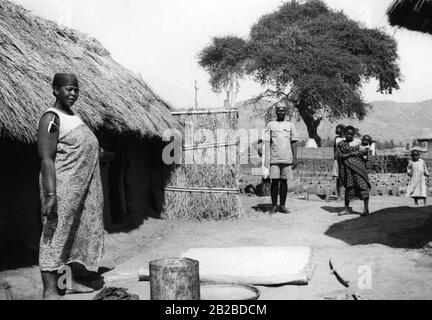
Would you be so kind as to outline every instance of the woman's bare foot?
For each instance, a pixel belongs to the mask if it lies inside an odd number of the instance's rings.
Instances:
[[[43,296],[43,300],[64,300],[64,298],[57,292],[44,292]]]
[[[351,215],[352,213],[352,212],[351,208],[345,208],[343,211],[338,214],[338,216],[340,216]]]
[[[366,210],[359,216],[364,217],[371,215],[370,214],[369,210]]]
[[[58,273],[54,272],[42,271],[41,274],[43,285],[43,294],[42,299],[45,300],[64,300],[62,296],[62,292],[60,290],[59,292],[58,281]]]
[[[66,294],[81,294],[90,293],[94,292],[94,289],[78,283],[74,281],[72,281],[72,285],[71,287],[66,289]]]

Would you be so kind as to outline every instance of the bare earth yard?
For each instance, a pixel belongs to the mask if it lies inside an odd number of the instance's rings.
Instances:
[[[374,197],[371,201],[371,211],[375,213],[369,217],[361,218],[357,215],[342,217],[336,216],[342,206],[341,202],[325,202],[315,198],[310,201],[299,199],[289,199],[290,215],[278,214],[271,216],[263,211],[270,202],[269,198],[248,197],[244,196],[242,200],[244,210],[241,219],[217,222],[170,221],[153,219],[147,220],[141,228],[125,233],[106,235],[106,253],[103,263],[103,267],[116,267],[112,271],[105,273],[106,279],[112,279],[104,285],[124,287],[139,295],[141,299],[149,299],[149,282],[137,282],[136,279],[121,279],[121,275],[134,274],[139,268],[148,266],[149,261],[160,258],[177,257],[190,248],[197,247],[266,246],[310,246],[314,251],[313,263],[317,266],[309,286],[260,287],[262,300],[323,299],[338,296],[346,292],[330,272],[328,263],[331,258],[339,272],[350,281],[357,292],[370,299],[432,299],[432,258],[421,248],[432,239],[432,207],[414,208],[408,199],[392,197]],[[10,284],[15,299],[39,299],[41,295],[41,285],[38,267],[24,268],[1,272],[0,276]],[[372,289],[360,290],[357,285],[362,266],[367,266],[372,272]],[[95,293],[88,295],[67,296],[67,299],[91,299]],[[360,213],[362,204],[357,201],[352,208]]]

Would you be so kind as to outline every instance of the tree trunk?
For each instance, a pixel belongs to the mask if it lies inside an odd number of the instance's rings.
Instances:
[[[297,108],[307,128],[309,138],[314,139],[316,142],[318,147],[322,146],[321,140],[322,140],[320,136],[318,134],[318,128],[321,122],[321,119],[314,119],[314,117],[308,113],[307,107],[301,106],[303,105],[298,105]]]

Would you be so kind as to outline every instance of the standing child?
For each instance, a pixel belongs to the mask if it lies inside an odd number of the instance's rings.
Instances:
[[[336,136],[334,140],[334,165],[332,177],[336,178],[336,189],[338,200],[341,200],[341,188],[342,186],[341,181],[339,178],[339,161],[337,158],[337,149],[340,142],[344,141],[344,132],[345,126],[341,124],[339,124],[336,128],[335,132]]]
[[[424,160],[420,159],[420,152],[417,150],[413,150],[411,153],[411,159],[412,159],[409,163],[407,172],[411,179],[407,191],[407,196],[408,196],[414,199],[415,205],[418,205],[419,200],[423,200],[425,206],[427,202],[427,194],[426,177],[429,177],[429,173],[428,169]]]
[[[372,143],[373,141],[371,136],[369,135],[364,135],[362,138],[360,147],[359,148],[360,151],[363,152],[363,159],[366,161],[368,161],[370,156],[372,153]]]

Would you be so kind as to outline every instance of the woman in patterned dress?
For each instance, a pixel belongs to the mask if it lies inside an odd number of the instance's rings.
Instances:
[[[99,165],[99,146],[98,141],[94,134],[74,112],[71,108],[79,97],[78,79],[72,74],[56,74],[53,83],[53,93],[56,98],[54,105],[43,113],[39,123],[38,134],[38,148],[41,161],[40,187],[41,191],[43,229],[40,244],[39,261],[44,289],[43,294],[43,299],[61,299],[61,293],[78,293],[91,292],[91,289],[75,282],[70,270],[70,265],[77,262],[89,271],[97,271],[103,252],[103,196]]]
[[[358,199],[364,201],[364,211],[361,216],[365,216],[369,215],[369,199],[371,186],[366,169],[366,163],[363,158],[363,155],[367,153],[367,151],[361,151],[359,147],[361,143],[359,139],[354,139],[355,133],[355,128],[349,126],[345,128],[345,140],[338,144],[338,157],[340,166],[339,170],[340,178],[345,189],[345,210],[340,215],[352,214],[349,206],[350,201]]]

